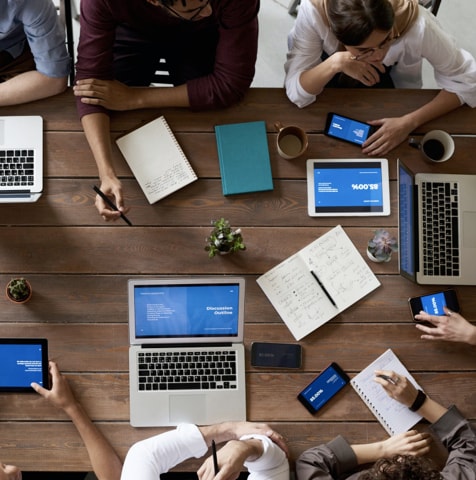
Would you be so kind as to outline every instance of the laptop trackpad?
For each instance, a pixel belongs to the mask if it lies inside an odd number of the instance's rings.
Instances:
[[[203,419],[206,415],[206,395],[171,395],[169,399],[169,403],[170,421],[176,423],[186,422],[189,423],[204,423],[199,419]]]
[[[476,212],[463,212],[463,221],[462,225],[463,229],[463,246],[466,248],[476,248]]]

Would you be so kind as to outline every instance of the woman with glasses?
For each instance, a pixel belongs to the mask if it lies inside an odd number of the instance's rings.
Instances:
[[[74,92],[82,125],[98,168],[102,191],[115,203],[121,212],[126,212],[122,187],[113,167],[109,120],[110,110],[129,110],[141,108],[181,107],[199,110],[222,108],[239,101],[248,89],[254,77],[257,52],[259,0],[81,0],[80,33]],[[103,199],[97,196],[96,207],[105,220],[117,220],[121,214],[108,208]],[[159,70],[167,70],[171,75],[165,82],[170,85],[150,88],[151,83],[158,83],[155,73]],[[165,67],[159,62],[165,58]]]
[[[433,67],[436,81],[442,90],[426,105],[401,117],[368,120],[371,124],[380,128],[363,144],[363,153],[370,155],[383,155],[399,145],[417,127],[460,106],[465,103],[472,107],[476,107],[476,61],[468,52],[455,46],[453,40],[442,29],[432,14],[415,0],[301,0],[296,22],[288,38],[289,49],[285,66],[286,74],[285,84],[288,98],[301,108],[313,103],[325,87],[371,87],[422,88],[422,61],[425,57]]]

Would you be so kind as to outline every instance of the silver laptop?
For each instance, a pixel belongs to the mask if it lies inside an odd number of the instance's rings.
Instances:
[[[400,160],[398,166],[399,202],[399,264],[400,272],[403,276],[420,284],[451,285],[476,285],[476,175],[424,173],[414,175]]]
[[[43,121],[41,116],[5,116],[0,118],[0,203],[12,203],[35,202],[40,198],[43,188]]]
[[[243,343],[245,279],[233,277],[196,277],[192,278],[167,278],[148,280],[129,280],[128,287],[130,347],[129,352],[130,384],[130,422],[132,426],[174,426],[182,422],[208,424],[230,420],[241,421],[246,419],[246,399],[244,349]]]

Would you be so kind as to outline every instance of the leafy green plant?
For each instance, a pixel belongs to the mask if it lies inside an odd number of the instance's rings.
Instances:
[[[213,258],[215,255],[220,254],[232,253],[238,251],[246,249],[240,229],[233,230],[230,225],[228,220],[221,218],[218,220],[212,221],[213,229],[209,236],[206,239],[207,243],[205,250],[208,252],[209,258]]]
[[[368,241],[368,251],[377,261],[382,262],[388,262],[393,254],[391,253],[398,251],[398,243],[396,238],[391,236],[389,232],[383,229],[378,229],[374,231],[374,237]]]
[[[7,295],[13,300],[17,302],[22,302],[27,300],[31,294],[31,286],[28,281],[24,278],[15,278],[10,281],[7,286]]]

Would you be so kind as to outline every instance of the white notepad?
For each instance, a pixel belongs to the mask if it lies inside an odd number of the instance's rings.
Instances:
[[[118,146],[148,200],[152,204],[191,183],[198,178],[185,155],[164,117],[162,116],[115,140]]]
[[[257,282],[294,336],[297,341],[301,339],[355,303],[381,284],[343,229],[339,224],[317,239],[258,278]]]
[[[422,419],[422,416],[415,412],[412,412],[409,408],[388,396],[384,389],[381,385],[374,381],[375,375],[375,370],[391,370],[407,378],[417,389],[421,388],[392,350],[388,349],[372,363],[349,382],[389,434],[394,435],[407,431]]]

